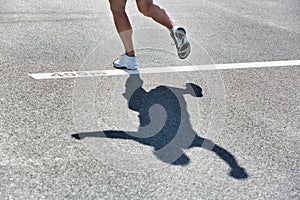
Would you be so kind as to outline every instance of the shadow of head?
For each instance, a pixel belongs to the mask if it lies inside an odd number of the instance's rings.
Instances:
[[[182,154],[178,159],[170,164],[175,165],[185,166],[189,164],[190,163],[190,159],[187,155],[183,154]]]

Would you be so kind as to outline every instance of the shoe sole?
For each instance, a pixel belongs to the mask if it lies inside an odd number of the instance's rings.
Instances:
[[[122,69],[133,70],[137,70],[137,66],[136,68],[128,68],[124,66],[117,66],[113,65],[114,68],[118,69]]]
[[[181,59],[184,59],[188,57],[190,53],[191,49],[190,43],[189,42],[186,36],[186,33],[183,34],[177,33],[177,38],[180,38],[180,40],[184,40],[187,42],[184,44],[179,48],[174,34],[171,34],[172,37],[175,42],[177,50],[178,57]]]
[[[184,59],[188,57],[190,53],[191,49],[190,44],[188,41],[186,44],[182,45],[180,49],[178,49],[178,54],[179,58]]]

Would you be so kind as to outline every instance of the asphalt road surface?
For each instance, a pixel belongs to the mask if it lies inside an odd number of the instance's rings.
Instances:
[[[1,0],[0,9],[0,199],[300,199],[300,43],[300,0],[221,0],[157,1],[170,15],[177,24],[185,27],[192,46],[192,53],[188,59],[180,60],[167,30],[138,13],[134,0],[128,0],[127,10],[134,30],[134,40],[141,70],[137,75],[120,70],[113,71],[111,64],[123,51],[110,14],[108,1],[71,0]],[[35,78],[30,74],[47,74],[51,75],[40,79]],[[263,62],[259,66],[253,62]],[[231,64],[225,68],[221,64]]]

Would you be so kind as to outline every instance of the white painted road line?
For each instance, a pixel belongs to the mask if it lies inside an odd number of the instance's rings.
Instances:
[[[82,77],[105,76],[111,76],[131,74],[147,74],[160,73],[183,72],[195,71],[214,70],[236,69],[249,68],[275,67],[288,66],[300,66],[300,60],[289,60],[287,61],[277,61],[263,62],[241,63],[224,64],[206,65],[180,66],[166,67],[141,68],[138,70],[120,70],[116,69],[112,70],[107,70],[85,71],[63,72],[44,73],[28,74],[30,76],[35,79],[50,79],[73,78]]]

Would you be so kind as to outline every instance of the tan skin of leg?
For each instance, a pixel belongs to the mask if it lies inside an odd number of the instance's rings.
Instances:
[[[172,29],[175,25],[171,20],[170,18],[164,9],[161,8],[157,5],[153,3],[153,0],[136,0],[139,11],[144,15],[148,17],[150,17],[155,21],[159,23],[169,29]]]
[[[132,36],[132,28],[129,20],[127,15],[125,11],[125,8],[127,0],[109,0],[110,2],[110,6],[116,28],[119,34],[125,48],[126,54],[129,56],[135,56],[135,53],[133,45]],[[158,6],[154,4],[153,5],[153,0],[136,0],[139,11],[144,15],[148,17],[150,17],[157,22],[169,29],[172,29],[175,25],[165,11]]]

